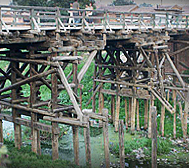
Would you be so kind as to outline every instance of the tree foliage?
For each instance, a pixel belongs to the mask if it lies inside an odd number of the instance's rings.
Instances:
[[[73,0],[69,1],[71,0],[13,0],[13,4],[16,5],[31,6],[43,6],[52,7],[56,6],[64,8],[68,8],[70,7],[70,3],[72,3],[75,1]],[[85,8],[85,5],[90,3],[90,2],[94,3],[94,0],[78,0],[78,1],[80,4],[80,8]]]
[[[137,4],[133,1],[135,0],[115,0],[114,2],[113,0],[113,5],[117,6],[128,5],[133,5]]]

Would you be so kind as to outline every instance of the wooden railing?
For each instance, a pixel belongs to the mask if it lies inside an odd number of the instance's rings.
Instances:
[[[5,31],[9,32],[11,30],[28,29],[35,30],[39,32],[46,29],[54,29],[64,31],[68,29],[75,28],[88,30],[95,29],[102,29],[110,31],[114,29],[122,29],[128,31],[134,29],[153,29],[157,28],[161,29],[165,28],[172,29],[185,29],[189,28],[189,15],[158,12],[154,13],[140,13],[118,12],[99,10],[80,10],[70,9],[55,7],[45,7],[23,6],[0,6],[0,31]],[[92,16],[87,14],[92,11]],[[74,16],[70,16],[71,12]]]

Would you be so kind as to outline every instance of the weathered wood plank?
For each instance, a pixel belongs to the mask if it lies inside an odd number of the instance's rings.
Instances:
[[[91,64],[91,63],[96,55],[97,54],[97,50],[95,50],[92,52],[91,53],[88,58],[85,64],[82,68],[78,74],[78,82],[80,83],[83,77]]]
[[[156,107],[152,106],[150,110],[151,110],[152,126],[152,168],[157,168],[157,114]]]
[[[105,158],[105,165],[106,163],[105,167],[108,168],[110,167],[110,158],[109,153],[110,155],[109,148],[109,143],[108,128],[108,109],[104,109],[103,108],[102,113],[106,118],[106,122],[103,122],[103,132],[104,144]]]
[[[80,109],[75,97],[74,98],[73,92],[70,86],[69,85],[65,75],[61,67],[58,62],[56,62],[58,66],[58,71],[60,75],[61,80],[63,84],[64,85],[66,90],[67,90],[69,96],[73,104],[75,110],[77,114],[79,119],[82,120],[82,117],[83,115]]]

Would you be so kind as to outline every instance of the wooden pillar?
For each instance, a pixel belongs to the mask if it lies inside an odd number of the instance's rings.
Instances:
[[[58,131],[58,123],[56,122],[52,122],[52,158],[53,160],[57,160],[59,157],[58,145],[59,146],[58,140],[59,136]],[[56,75],[55,73],[51,75],[51,88],[52,88],[51,92],[52,106],[52,110],[57,108],[57,104],[58,104],[57,100],[58,96],[58,86],[57,82],[58,78],[57,77],[57,73]],[[57,113],[55,117],[58,117],[58,113]],[[58,54],[53,55],[55,56]]]
[[[184,125],[184,119],[183,114],[182,103],[179,101],[178,105],[179,103],[179,109],[180,115],[181,125],[183,133],[183,140],[185,143],[185,137],[184,139],[185,135],[184,137],[185,130]]]
[[[34,122],[38,121],[37,120],[37,114],[31,112],[31,127],[32,143],[32,151],[35,153],[39,152],[38,151],[38,137],[37,133],[38,135],[38,130],[34,128]],[[36,97],[36,83],[37,82],[33,81],[31,82],[30,83],[30,105],[31,109],[34,103],[35,105]],[[32,69],[36,70],[36,66],[34,64],[30,64],[30,76],[33,76],[34,74],[32,70]],[[30,54],[33,54],[33,51],[30,51]]]
[[[79,165],[79,127],[77,126],[72,126],[73,136],[73,140],[74,152],[74,156],[75,164],[78,165]],[[73,81],[76,85],[76,86],[73,91],[74,91],[75,95],[77,95],[78,82],[77,75],[78,68],[77,63],[74,63],[73,66]],[[77,55],[77,53],[74,53],[74,55]],[[77,98],[76,99],[77,101]]]
[[[113,94],[111,97],[111,116],[113,124],[114,126],[115,124],[115,97]]]
[[[175,112],[174,114],[173,125],[173,138],[176,139],[176,92],[177,91],[173,90],[173,100]]]
[[[161,136],[164,136],[164,127],[165,113],[165,107],[162,103],[161,105],[161,114],[160,127],[160,132]]]
[[[156,107],[152,106],[154,107],[151,107],[150,112],[151,110],[151,114],[152,118],[151,116],[152,122],[152,168],[157,168],[157,114]]]
[[[4,121],[0,120],[0,142],[3,146],[4,139],[3,141],[3,122]],[[0,114],[1,112],[1,105],[0,107]]]
[[[19,149],[21,148],[21,125],[14,123],[14,129],[15,143],[15,147]],[[16,79],[17,77],[16,73],[13,69],[13,68],[17,68],[19,67],[19,63],[13,62],[11,62],[11,84],[12,84],[16,83]],[[17,95],[17,89],[12,89],[11,95],[12,101],[17,99],[18,98]],[[12,108],[12,110],[13,122],[14,122],[16,117],[20,117],[22,116],[17,114],[18,110],[14,108]],[[13,51],[11,51],[10,55],[14,54],[13,53]]]
[[[102,114],[102,110],[104,107],[104,96],[102,92],[101,93],[101,89],[100,88],[99,95],[99,114]],[[103,88],[103,85],[102,86]]]
[[[170,95],[170,90],[168,88],[167,95],[167,100],[169,103]]]
[[[129,98],[129,105],[128,118],[128,125],[130,128],[131,124],[131,111],[132,107],[131,109],[132,103],[132,98]]]
[[[120,90],[120,85],[117,85],[116,96],[116,107],[115,120],[115,132],[118,132],[119,119],[120,105],[120,94],[119,96]]]
[[[96,88],[96,80],[95,82],[96,77],[97,67],[95,64],[95,67],[93,77],[93,94]],[[96,112],[96,96],[94,96],[92,100],[92,106],[93,112]],[[95,62],[96,62],[96,61],[95,60]]]
[[[140,121],[139,108],[139,100],[136,101],[137,117],[137,131],[140,131]]]
[[[155,96],[151,95],[150,105],[149,114],[149,118],[148,131],[148,138],[149,138],[153,137],[151,136],[152,132],[151,125],[152,121],[151,120],[151,113],[152,111],[151,110],[154,105],[154,97]]]
[[[73,136],[73,140],[74,154],[74,160],[76,165],[79,165],[79,127],[75,126],[72,126]]]
[[[183,133],[183,138],[184,142],[186,142],[187,136],[187,127],[188,123],[187,125],[188,118],[189,108],[189,91],[188,89],[186,93],[185,91],[185,106],[184,111],[183,126],[184,126]]]
[[[87,122],[88,123],[87,128],[84,128],[84,136],[85,144],[85,148],[86,162],[88,167],[91,167],[91,151],[90,136],[90,129],[89,122],[89,118],[90,117],[86,116],[83,118],[84,122]]]
[[[151,123],[152,123],[151,118],[151,113],[152,111],[151,110],[154,105],[154,97],[152,93],[151,92],[150,103],[149,115],[148,130],[148,138],[151,138],[152,136]],[[153,86],[153,84],[154,72],[152,72],[151,71],[150,76],[151,80],[150,78],[150,84],[152,88]],[[151,61],[153,66],[155,66],[155,54],[153,53],[151,53]]]
[[[128,115],[127,102],[127,98],[125,98],[125,121],[126,131],[128,128]]]
[[[103,122],[103,131],[104,145],[105,159],[106,168],[109,168],[110,167],[110,163],[109,148],[109,143],[108,128],[108,109],[103,109],[102,112],[103,112],[103,116],[107,117],[106,118],[106,120],[107,121]]]
[[[124,124],[122,119],[120,122],[119,120],[119,149],[120,163],[120,168],[124,168],[125,166],[125,156],[124,141]]]
[[[132,99],[131,112],[131,134],[134,134],[135,130],[135,120],[136,106],[136,96],[135,98],[136,87],[133,87],[133,95]]]
[[[148,100],[146,100],[148,99],[144,100],[144,129],[146,130],[148,127]]]
[[[102,85],[99,90],[99,114],[102,114],[102,110],[104,107],[104,96],[102,92],[101,93],[101,89],[103,89],[103,82]],[[99,67],[99,79],[102,79],[102,67]],[[102,64],[103,62],[102,58],[101,54],[102,54],[100,50],[99,55],[99,60]],[[99,84],[100,86],[100,83]]]

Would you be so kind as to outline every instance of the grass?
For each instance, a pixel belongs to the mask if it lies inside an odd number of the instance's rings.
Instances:
[[[142,149],[144,150],[144,154],[148,157],[149,156],[150,158],[151,154],[151,139],[143,137],[136,136],[131,139],[124,142],[125,152],[126,155],[133,156],[134,158],[135,154],[134,152],[133,154],[133,150],[137,150],[141,148]],[[159,157],[160,156],[163,154],[168,154],[173,146],[170,140],[159,138],[158,139],[158,149],[157,153]],[[119,144],[117,143],[110,143],[111,153],[115,154],[115,155],[119,156]]]
[[[10,162],[7,166],[9,168],[68,168],[66,167],[73,168],[79,168],[79,166],[77,166],[73,163],[69,162],[70,161],[60,160],[52,161],[51,156],[47,155],[41,155],[41,156],[34,154],[36,153],[31,152],[31,146],[27,146],[23,147],[19,150],[15,148],[14,149],[14,145],[13,141],[6,141],[5,139],[5,144],[7,147],[9,152],[8,153],[9,157],[8,158]]]

